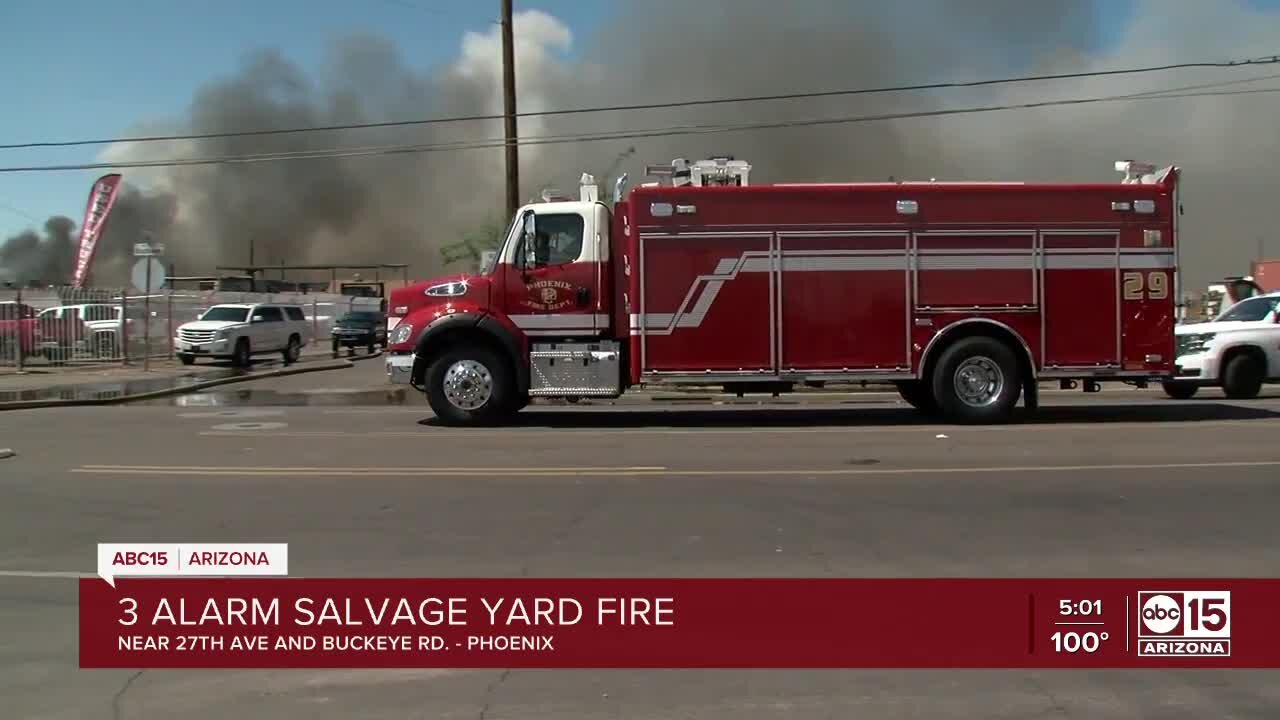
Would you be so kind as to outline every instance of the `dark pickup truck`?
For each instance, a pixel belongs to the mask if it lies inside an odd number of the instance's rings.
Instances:
[[[383,313],[375,311],[353,311],[342,316],[334,324],[332,330],[332,356],[337,358],[342,347],[350,348],[349,353],[354,355],[354,347],[365,347],[369,354],[373,354],[376,347],[386,348],[386,317]]]

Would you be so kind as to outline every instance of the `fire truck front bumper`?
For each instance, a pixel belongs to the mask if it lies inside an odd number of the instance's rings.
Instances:
[[[1210,353],[1202,353],[1182,355],[1175,359],[1175,379],[1190,381],[1211,381],[1217,377],[1218,369],[1217,358]]]
[[[411,353],[407,354],[389,355],[386,358],[386,369],[388,381],[393,384],[409,384],[411,379],[415,356]]]

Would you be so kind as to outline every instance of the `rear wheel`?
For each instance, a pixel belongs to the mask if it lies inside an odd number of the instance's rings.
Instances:
[[[499,355],[483,346],[463,346],[443,353],[428,366],[425,375],[425,391],[432,410],[443,424],[457,426],[490,424],[503,419],[516,408],[513,377],[508,365]]]
[[[1003,423],[1011,417],[1021,393],[1022,379],[1015,354],[1005,343],[987,336],[974,336],[958,340],[944,351],[934,369],[932,380],[932,393],[943,415],[954,422],[969,424]]]
[[[1183,400],[1189,399],[1197,393],[1199,388],[1194,383],[1173,381],[1163,381],[1162,386],[1165,393],[1170,397],[1174,399]]]
[[[1257,397],[1261,390],[1265,378],[1262,365],[1251,355],[1245,354],[1238,354],[1231,358],[1227,363],[1223,372],[1222,387],[1227,397],[1233,399],[1249,399]]]

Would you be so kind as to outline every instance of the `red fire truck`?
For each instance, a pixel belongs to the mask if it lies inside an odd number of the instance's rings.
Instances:
[[[439,420],[451,426],[500,423],[536,397],[613,397],[646,384],[714,384],[732,392],[784,392],[799,385],[865,381],[894,382],[908,403],[948,421],[997,424],[1008,420],[1020,398],[1033,411],[1040,380],[1097,391],[1102,380],[1145,384],[1173,373],[1178,256],[1178,169],[1126,161],[1116,164],[1124,179],[1108,183],[924,182],[752,185],[749,164],[729,157],[648,168],[660,179],[625,192],[626,176],[619,178],[611,205],[600,201],[594,179],[584,174],[579,199],[547,195],[517,212],[500,250],[478,272],[420,282],[392,291],[388,306],[388,380],[422,390]]]

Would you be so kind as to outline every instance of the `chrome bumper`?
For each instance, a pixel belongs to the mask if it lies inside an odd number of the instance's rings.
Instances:
[[[409,354],[407,355],[388,355],[386,359],[386,371],[389,382],[393,384],[409,384],[414,362],[414,355]]]

